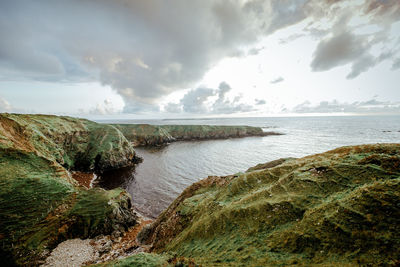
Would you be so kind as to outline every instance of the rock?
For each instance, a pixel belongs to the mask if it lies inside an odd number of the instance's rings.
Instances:
[[[130,197],[126,192],[120,189],[108,191],[99,188],[87,189],[79,186],[75,180],[71,178],[70,171],[74,170],[91,171],[102,171],[111,168],[117,168],[134,164],[135,153],[131,144],[118,129],[112,126],[99,124],[83,119],[43,115],[0,114],[0,248],[0,255],[9,265],[14,264],[24,265],[26,263],[33,264],[44,258],[44,249],[52,249],[64,240],[77,237],[86,238],[101,234],[110,234],[114,228],[124,229],[136,222],[136,215],[132,209]]]
[[[82,266],[86,262],[91,261],[95,259],[95,254],[93,249],[90,244],[90,240],[71,239],[61,243],[55,248],[42,266],[45,267],[49,266],[56,267]]]
[[[136,146],[157,146],[166,145],[172,142],[178,141],[191,140],[225,139],[230,138],[236,138],[250,136],[258,136],[279,135],[279,133],[273,132],[264,132],[260,127],[240,126],[222,126],[200,125],[159,125],[137,124],[115,124],[114,126],[120,130],[128,140],[129,140]]]

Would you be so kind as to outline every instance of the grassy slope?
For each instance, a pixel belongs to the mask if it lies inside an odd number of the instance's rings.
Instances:
[[[194,258],[196,262],[208,266],[254,266],[302,264],[343,265],[363,264],[384,265],[392,265],[400,263],[400,144],[380,144],[340,148],[328,152],[299,159],[283,161],[277,166],[271,165],[236,176],[218,177],[210,177],[187,188],[151,226],[140,233],[140,238],[153,246],[153,251],[175,253],[179,256]]]
[[[2,258],[6,257],[12,263],[11,257],[15,258],[18,264],[33,262],[41,257],[41,252],[68,238],[77,237],[87,237],[102,233],[109,233],[115,228],[121,227],[135,221],[135,217],[129,210],[130,201],[128,195],[120,190],[105,191],[100,189],[85,190],[79,187],[70,176],[68,169],[92,170],[96,169],[101,170],[109,168],[115,168],[131,164],[134,156],[134,151],[130,144],[118,130],[111,126],[101,125],[88,121],[66,117],[35,115],[0,114],[0,253]]]
[[[217,139],[250,136],[261,136],[274,133],[264,133],[262,129],[258,127],[242,126],[219,126],[197,125],[163,125],[133,124],[129,125],[125,124],[117,124],[116,127],[125,135],[127,139],[131,141],[136,145],[140,146],[153,145],[160,145],[179,140],[194,140]]]

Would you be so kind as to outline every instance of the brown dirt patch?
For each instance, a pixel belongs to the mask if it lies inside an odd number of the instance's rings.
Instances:
[[[92,173],[88,173],[76,171],[75,171],[70,174],[72,174],[72,178],[76,180],[79,184],[79,185],[83,186],[88,189],[92,188],[91,187],[91,183],[94,178],[94,174]]]

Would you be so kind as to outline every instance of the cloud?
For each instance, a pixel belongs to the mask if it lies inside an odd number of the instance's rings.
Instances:
[[[127,106],[126,112],[134,111],[139,106],[149,109],[163,96],[175,91],[190,87],[201,79],[206,72],[222,58],[243,54],[242,47],[252,45],[262,37],[305,18],[303,7],[304,1],[291,0],[279,1],[273,0],[191,1],[177,0],[173,4],[160,0],[138,1],[115,0],[61,1],[44,0],[32,2],[33,1],[1,1],[0,6],[0,34],[2,41],[0,48],[0,77],[16,80],[18,79],[63,82],[99,81],[105,85],[109,85],[122,96]],[[248,53],[255,54],[260,50],[254,49]]]
[[[400,58],[396,58],[393,62],[392,66],[392,70],[395,70],[400,69]]]
[[[276,84],[284,81],[284,78],[282,77],[278,77],[270,81],[271,84]]]
[[[7,102],[4,98],[0,97],[0,112],[10,112],[14,109],[13,108],[8,101]]]
[[[206,102],[209,98],[210,97],[215,95],[216,93],[214,89],[200,87],[198,88],[190,91],[186,94],[184,96],[181,100],[180,102],[184,111],[190,113],[205,113],[209,112],[207,107]]]
[[[400,113],[400,102],[380,101],[374,99],[362,102],[346,103],[342,103],[336,100],[330,101],[323,101],[316,105],[312,105],[310,101],[306,101],[296,106],[292,109],[287,111],[295,113],[362,113],[366,114],[371,113]]]
[[[266,103],[266,101],[262,99],[255,99],[255,105],[265,105]]]
[[[117,114],[121,112],[121,110],[116,109],[110,99],[105,99],[102,103],[98,103],[94,108],[90,109],[88,113],[91,115],[110,115]]]
[[[0,2],[0,34],[2,38],[0,49],[0,76],[16,79],[24,79],[78,82],[85,80],[98,80],[107,85],[111,85],[124,99],[128,106],[137,106],[137,102],[151,104],[170,92],[189,87],[201,78],[214,63],[225,57],[239,53],[241,46],[252,44],[263,35],[263,26],[268,24],[263,18],[271,9],[260,10],[256,12],[241,1],[176,1],[172,4],[162,0],[134,1],[117,0],[113,1],[100,0],[94,1],[56,1],[44,0],[39,2],[23,1]]]
[[[242,96],[239,95],[235,96],[233,100],[228,99],[227,95],[232,89],[229,84],[225,82],[221,82],[217,89],[201,87],[191,90],[183,96],[179,103],[169,103],[164,106],[164,111],[172,113],[178,113],[182,112],[202,114],[230,114],[244,112],[254,111],[256,109],[252,106],[241,102]]]
[[[54,1],[50,0],[32,1],[22,0],[18,1],[0,1],[0,78],[62,82],[100,81],[103,85],[109,85],[122,96],[126,105],[124,112],[135,112],[157,110],[157,102],[164,96],[174,91],[190,88],[203,77],[206,72],[220,60],[227,57],[259,54],[260,49],[254,48],[244,53],[243,48],[255,45],[261,38],[307,19],[314,21],[308,28],[308,32],[318,32],[323,39],[317,47],[311,66],[314,71],[325,71],[344,64],[352,64],[351,79],[379,62],[379,55],[372,54],[371,50],[376,43],[382,44],[392,23],[400,18],[399,0],[368,0],[348,8],[343,3],[354,1],[310,0],[232,0],[228,1],[178,0],[172,3],[162,0],[132,1],[120,0]],[[343,13],[360,11],[374,23],[382,27],[380,32],[367,36],[354,33],[354,28],[347,25],[346,29],[332,33],[318,23],[325,20],[336,21]]]
[[[265,47],[262,47],[258,48],[253,48],[248,51],[248,55],[252,56],[254,55],[258,55],[261,51],[265,49]]]
[[[365,35],[356,35],[346,31],[343,32],[340,32],[333,36],[320,42],[314,54],[314,57],[311,66],[313,71],[324,71],[329,70],[335,67],[344,65],[351,64],[351,71],[347,76],[348,79],[352,79],[383,61],[392,58],[394,53],[391,51],[382,52],[379,56],[373,56],[370,52],[372,46],[376,43],[381,42],[380,37]]]
[[[311,66],[314,71],[325,71],[337,66],[343,65],[349,63],[358,58],[364,54],[367,48],[368,44],[366,37],[358,37],[351,33],[347,32],[342,32],[338,34],[331,37],[320,42],[314,54],[314,57]]]
[[[182,111],[182,105],[178,103],[168,103],[168,104],[164,106],[164,110],[169,113],[181,113]]]
[[[318,33],[322,39],[319,43],[314,53],[311,65],[312,70],[317,72],[322,71],[326,71],[339,66],[351,64],[351,71],[347,76],[348,79],[352,79],[385,60],[394,59],[398,49],[394,46],[385,46],[384,44],[389,43],[389,32],[393,23],[400,20],[400,2],[389,0],[385,1],[365,0],[363,5],[359,5],[355,2],[349,6],[333,5],[338,8],[331,16],[330,20],[335,21],[331,31],[323,30],[319,30],[318,26],[313,28],[308,28]],[[361,7],[363,13],[369,20],[368,24],[355,26],[350,24],[355,12],[358,13]],[[371,33],[364,32],[358,28],[367,25],[376,25],[378,30]],[[380,47],[380,53],[372,53],[375,47]],[[341,4],[345,1],[327,1],[330,5],[332,2]],[[327,17],[329,18],[329,12]]]

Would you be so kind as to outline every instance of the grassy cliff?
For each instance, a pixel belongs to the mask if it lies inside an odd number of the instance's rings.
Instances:
[[[264,132],[260,127],[242,126],[223,126],[201,125],[164,125],[132,124],[115,124],[114,126],[120,130],[125,136],[129,140],[134,143],[135,146],[150,146],[161,145],[176,141],[195,140],[220,139],[244,137],[249,136],[259,136],[276,135],[279,133],[269,132]]]
[[[144,229],[138,236],[144,244],[150,244],[153,252],[160,253],[164,252],[192,259],[198,264],[206,266],[283,266],[295,264],[333,266],[359,265],[394,266],[400,262],[400,144],[379,144],[339,148],[328,152],[299,159],[285,159],[262,165],[238,175],[222,177],[210,177],[187,188],[151,226]]]
[[[114,231],[135,223],[135,216],[130,207],[130,198],[123,190],[106,191],[101,189],[87,190],[79,186],[71,177],[69,170],[98,171],[132,165],[135,157],[135,153],[130,143],[115,127],[99,124],[85,120],[64,117],[37,115],[0,114],[0,255],[6,264],[33,264],[43,257],[45,252],[67,238],[80,237],[87,237]]]

